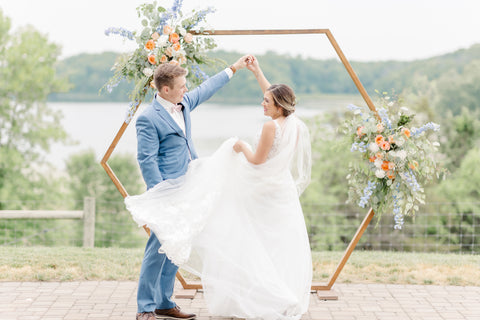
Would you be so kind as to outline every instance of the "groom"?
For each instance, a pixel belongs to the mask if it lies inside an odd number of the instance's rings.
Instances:
[[[136,124],[138,148],[137,157],[143,177],[149,189],[165,179],[172,179],[184,175],[191,160],[197,158],[191,135],[191,125],[190,112],[203,102],[207,100],[228,82],[236,71],[246,66],[248,56],[243,56],[232,65],[204,82],[192,91],[187,93],[186,78],[186,70],[182,67],[170,64],[162,64],[154,72],[154,84],[158,91],[152,102],[138,118]],[[184,313],[172,300],[175,278],[178,268],[163,254],[158,253],[160,243],[152,231],[146,246],[140,273],[137,297],[138,312],[136,316],[137,320],[174,319],[194,319],[196,315]]]

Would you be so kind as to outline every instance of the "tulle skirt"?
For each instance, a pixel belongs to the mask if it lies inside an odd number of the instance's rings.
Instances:
[[[263,168],[248,163],[242,154],[236,154],[232,148],[236,138],[226,140],[212,156],[192,161],[186,175],[177,179],[163,181],[142,195],[126,197],[125,203],[139,227],[145,225],[153,231],[161,243],[160,252],[164,253],[177,265],[201,278],[206,302],[210,313],[220,316],[231,316],[250,319],[299,319],[308,309],[312,272],[311,253],[303,215],[295,184],[288,170],[274,175]]]

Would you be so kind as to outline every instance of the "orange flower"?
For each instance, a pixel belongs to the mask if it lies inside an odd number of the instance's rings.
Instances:
[[[153,65],[157,64],[156,63],[156,60],[155,55],[149,55],[148,57],[148,61]]]
[[[160,59],[160,63],[164,63],[167,62],[168,59],[166,55],[162,55]]]
[[[369,159],[370,162],[374,162],[376,159],[376,157],[375,156],[371,156]]]
[[[384,137],[381,135],[377,135],[375,139],[376,144],[379,145],[384,141]]]
[[[179,65],[179,62],[176,60],[172,60],[168,63],[170,64],[177,65]]]
[[[389,143],[392,144],[394,143],[394,136],[392,135],[391,134],[388,138]]]
[[[174,32],[170,34],[169,41],[172,43],[177,43],[179,40],[179,35],[176,33]]]
[[[175,42],[177,43],[173,44],[173,46],[172,46],[175,51],[179,51],[181,48],[181,46],[179,42]]]
[[[395,176],[393,171],[388,171],[387,173],[387,177],[390,179],[394,179],[395,177]]]
[[[389,161],[383,161],[383,162],[381,166],[382,170],[387,171],[389,170]]]
[[[150,83],[150,87],[153,88],[155,88],[155,85],[153,79]]]
[[[405,128],[403,130],[404,135],[408,138],[411,136],[411,133],[409,129]]]
[[[390,143],[387,141],[382,141],[380,144],[380,148],[384,150],[389,150],[390,148]]]
[[[417,166],[418,168],[418,163],[417,161],[413,161],[409,163],[409,168],[413,170],[416,170]]]
[[[155,42],[152,40],[148,40],[146,44],[145,43],[145,48],[148,50],[153,50],[155,47]]]
[[[168,35],[172,33],[173,31],[172,27],[171,27],[167,25],[165,26],[164,26],[163,30],[163,34],[164,34]]]
[[[186,33],[184,37],[184,41],[187,43],[191,43],[193,40],[193,35],[190,33]]]

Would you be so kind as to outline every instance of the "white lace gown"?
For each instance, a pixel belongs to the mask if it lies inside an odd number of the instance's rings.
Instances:
[[[300,122],[289,115],[290,124],[285,121],[281,128],[276,122],[275,139],[267,161],[261,165],[253,165],[247,162],[244,156],[233,151],[233,146],[237,139],[233,138],[226,141],[212,156],[192,161],[186,175],[178,179],[163,181],[142,195],[126,197],[125,203],[139,227],[145,225],[154,232],[162,244],[160,251],[166,254],[176,264],[201,278],[206,302],[210,313],[220,316],[270,320],[285,319],[299,319],[308,309],[312,272],[311,253],[304,218],[298,197],[298,171],[302,171],[302,167],[292,170],[293,157],[289,156],[298,143],[298,131],[294,133],[293,121]],[[286,131],[290,132],[291,137],[286,137]],[[292,175],[292,171],[297,175],[297,180]]]

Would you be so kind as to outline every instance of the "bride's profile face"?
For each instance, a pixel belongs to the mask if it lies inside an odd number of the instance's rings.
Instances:
[[[270,117],[274,119],[281,115],[281,108],[276,106],[275,106],[272,94],[270,91],[265,91],[264,96],[264,98],[261,105],[263,106],[264,110],[264,115]]]

